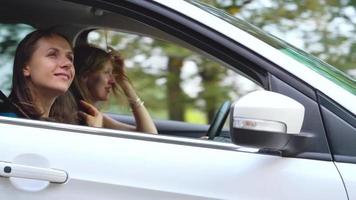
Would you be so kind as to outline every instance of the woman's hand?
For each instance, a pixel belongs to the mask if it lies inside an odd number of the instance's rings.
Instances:
[[[80,105],[83,110],[84,111],[79,111],[79,116],[86,122],[88,126],[95,127],[103,127],[103,114],[94,106],[82,100],[80,101]]]
[[[120,83],[124,82],[128,80],[126,74],[124,67],[124,61],[122,57],[120,56],[119,52],[112,48],[113,47],[108,47],[111,57],[114,67],[113,73],[115,74],[115,81],[120,84]]]

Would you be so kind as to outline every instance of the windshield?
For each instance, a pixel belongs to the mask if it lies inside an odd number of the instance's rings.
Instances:
[[[356,81],[341,71],[310,54],[307,53],[293,46],[274,36],[269,34],[254,26],[236,17],[232,16],[223,10],[213,7],[203,3],[196,0],[185,0],[192,4],[222,19],[239,28],[239,29],[243,30],[265,42],[275,48],[279,49],[280,51],[315,71],[354,94],[356,94]]]

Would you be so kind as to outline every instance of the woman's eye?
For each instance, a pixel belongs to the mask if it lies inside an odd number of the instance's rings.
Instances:
[[[46,55],[49,57],[54,57],[54,58],[58,55],[54,52],[51,52]]]
[[[70,55],[66,57],[68,58],[68,61],[69,59],[72,63],[74,59],[74,57]]]

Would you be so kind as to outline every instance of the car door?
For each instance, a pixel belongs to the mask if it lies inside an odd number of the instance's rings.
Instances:
[[[324,199],[347,199],[343,186],[337,171],[332,162],[307,159],[283,158],[278,156],[266,155],[241,151],[238,147],[231,144],[223,144],[199,140],[140,134],[74,126],[1,117],[0,122],[0,158],[3,169],[0,180],[0,199],[115,199],[119,198],[128,199],[258,199],[313,199],[322,197]],[[50,180],[49,170],[59,170],[68,174],[68,179],[63,183],[51,183],[39,180]],[[12,172],[6,175],[5,166],[12,168]],[[31,167],[37,167],[38,171],[31,171]]]
[[[0,117],[0,162],[1,166],[0,189],[0,199],[135,199],[314,199],[318,198],[329,199],[347,199],[343,182],[328,152],[324,134],[320,132],[306,153],[287,157],[282,157],[274,152],[257,152],[242,148],[232,144],[218,143],[211,141],[135,133],[37,121]],[[103,9],[110,7],[110,12],[120,12],[119,8],[125,8],[124,14],[135,16],[141,11],[137,20],[163,30],[187,42],[191,42],[198,48],[233,66],[243,61],[243,72],[271,90],[286,94],[297,99],[310,110],[307,119],[318,120],[316,126],[307,121],[303,126],[304,130],[320,130],[320,116],[316,110],[317,103],[313,97],[303,95],[303,86],[297,86],[297,92],[289,92],[290,83],[297,81],[284,82],[288,77],[277,77],[270,75],[289,74],[272,66],[261,68],[265,61],[258,58],[251,59],[252,54],[247,52],[243,55],[232,50],[240,47],[215,32],[170,10],[147,1],[126,2],[120,1],[107,4],[95,0],[95,5]],[[92,1],[75,1],[84,4]],[[252,64],[251,60],[262,62]],[[182,21],[188,23],[183,26]],[[197,31],[198,29],[206,34]]]
[[[356,117],[348,112],[323,94],[319,94],[319,98],[321,99],[321,103],[322,113],[325,120],[325,124],[326,130],[330,139],[331,146],[331,150],[335,159],[335,163],[343,179],[349,199],[356,199],[356,178],[355,174],[356,166],[356,151],[355,147],[356,133]]]

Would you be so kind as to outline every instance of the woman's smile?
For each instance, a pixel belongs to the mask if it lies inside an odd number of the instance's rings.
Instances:
[[[54,76],[58,77],[65,80],[70,81],[72,79],[70,73],[60,72],[59,73],[55,73]]]

